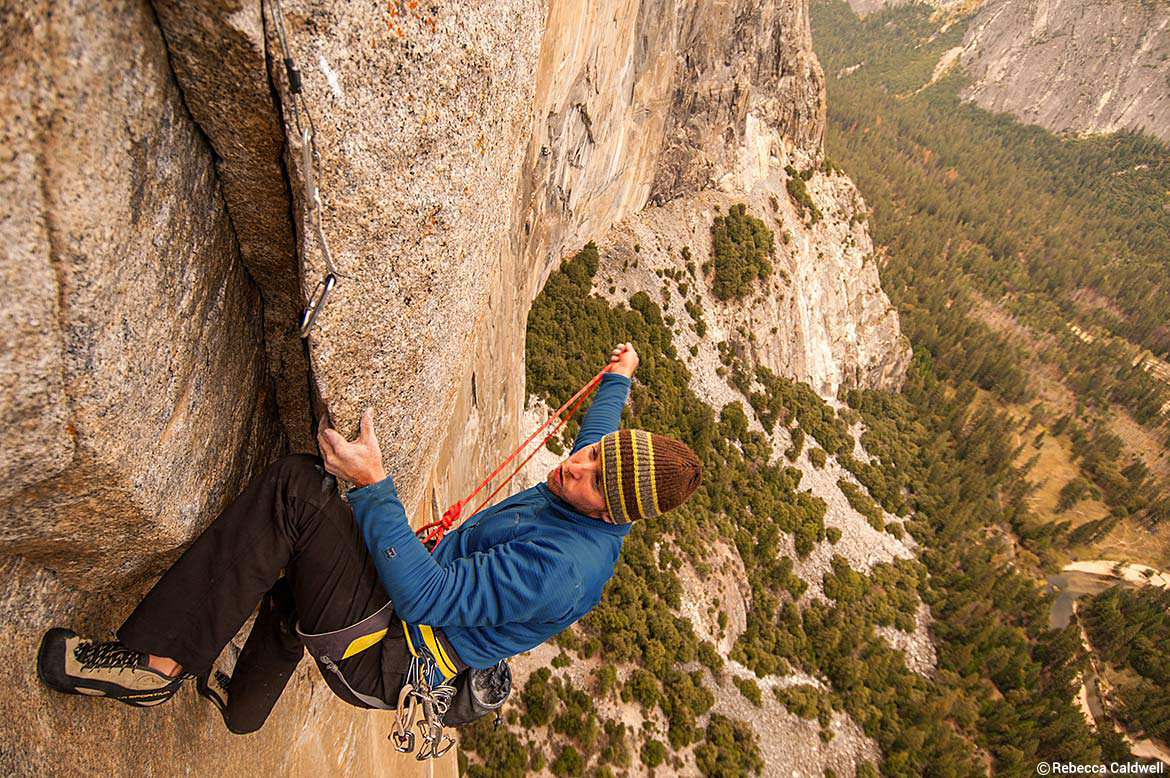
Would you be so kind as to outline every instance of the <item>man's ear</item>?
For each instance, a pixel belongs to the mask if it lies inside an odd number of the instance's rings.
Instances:
[[[606,510],[602,510],[591,514],[593,518],[601,520],[607,523],[611,523],[609,515]]]

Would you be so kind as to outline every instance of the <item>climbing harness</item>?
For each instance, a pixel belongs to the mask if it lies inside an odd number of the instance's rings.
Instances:
[[[303,91],[302,77],[289,48],[283,11],[280,0],[270,0],[269,6],[278,38],[289,90],[292,96],[291,105],[295,127],[301,139],[302,153],[303,200],[308,210],[308,227],[314,233],[325,264],[325,275],[317,284],[300,318],[299,331],[301,339],[308,336],[330,293],[337,284],[340,277],[333,264],[331,252],[322,227],[320,193],[317,183],[320,179],[320,156],[315,142],[316,128]]]
[[[344,686],[353,696],[368,706],[378,709],[391,709],[384,701],[370,695],[366,695],[353,689],[337,665],[337,661],[349,658],[379,643],[386,636],[393,621],[392,603],[388,602],[381,609],[357,623],[332,632],[320,633],[307,633],[302,631],[299,620],[295,627],[295,632],[312,656],[323,664]]]
[[[391,602],[356,624],[327,633],[305,633],[297,623],[295,630],[311,655],[329,671],[353,697],[370,708],[395,711],[393,727],[388,737],[399,752],[412,753],[419,744],[416,759],[422,761],[443,756],[455,741],[444,733],[446,716],[453,710],[456,727],[494,711],[498,712],[511,690],[511,672],[505,660],[488,669],[471,669],[460,660],[440,629],[400,622],[411,657],[395,706],[354,689],[339,668],[338,663],[378,644],[385,638],[395,621]],[[411,729],[417,724],[418,736]]]
[[[416,530],[416,534],[424,543],[432,548],[436,547],[446,533],[459,518],[463,507],[483,489],[544,430],[556,420],[556,425],[532,451],[467,517],[473,516],[488,504],[532,458],[548,440],[558,434],[577,409],[599,384],[603,376],[611,370],[609,364],[597,373],[593,378],[554,413],[523,442],[513,452],[466,497],[449,507],[439,520],[429,523]],[[561,418],[567,408],[568,412]]]

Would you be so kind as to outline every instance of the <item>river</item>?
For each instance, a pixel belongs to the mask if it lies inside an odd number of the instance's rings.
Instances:
[[[1046,578],[1048,591],[1058,592],[1050,612],[1049,623],[1050,629],[1062,629],[1070,623],[1073,611],[1073,603],[1082,596],[1089,594],[1096,594],[1120,583],[1125,583],[1114,576],[1076,571],[1064,571]]]

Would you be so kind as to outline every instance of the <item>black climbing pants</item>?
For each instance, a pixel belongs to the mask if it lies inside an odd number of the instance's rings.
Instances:
[[[348,504],[338,496],[335,479],[325,472],[320,458],[293,454],[274,463],[234,500],[159,580],[118,631],[119,641],[136,650],[177,660],[190,674],[206,674],[224,647],[260,603],[260,612],[232,675],[226,720],[232,732],[253,732],[262,725],[304,653],[292,627],[298,617],[305,633],[328,632],[352,625],[382,608],[388,601]],[[357,692],[395,701],[410,656],[396,619],[383,643],[338,663],[347,681]],[[324,667],[322,674],[334,693],[354,706],[366,708]]]

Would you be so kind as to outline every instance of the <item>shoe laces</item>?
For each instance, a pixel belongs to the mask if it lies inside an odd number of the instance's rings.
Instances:
[[[74,656],[81,665],[86,668],[118,668],[129,669],[139,667],[141,660],[141,653],[133,650],[118,642],[83,642],[74,648]]]

